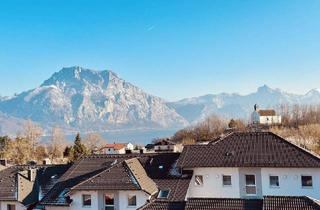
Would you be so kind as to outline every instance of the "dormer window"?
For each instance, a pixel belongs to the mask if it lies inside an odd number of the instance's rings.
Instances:
[[[159,198],[168,198],[170,190],[164,189],[166,190],[160,190],[158,197]]]

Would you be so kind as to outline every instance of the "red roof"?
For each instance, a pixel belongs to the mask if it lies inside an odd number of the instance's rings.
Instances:
[[[126,147],[126,144],[116,143],[112,144],[106,144],[104,148],[113,148],[115,150],[119,150]]]

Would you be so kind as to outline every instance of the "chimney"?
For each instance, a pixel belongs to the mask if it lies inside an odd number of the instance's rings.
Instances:
[[[5,159],[0,159],[0,165],[5,166],[7,166],[7,160]]]
[[[36,178],[37,170],[32,168],[29,168],[28,171],[28,179],[32,182],[34,182]]]

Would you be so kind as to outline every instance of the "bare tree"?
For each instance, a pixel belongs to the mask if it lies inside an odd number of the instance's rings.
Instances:
[[[106,142],[99,133],[94,133],[96,132],[87,134],[85,138],[84,139],[84,144],[91,154],[92,153],[93,153],[102,147]]]
[[[35,150],[37,145],[38,145],[40,137],[43,135],[43,131],[41,127],[35,124],[30,120],[28,120],[24,125],[23,139],[24,138],[31,144],[32,148],[33,155],[34,153],[35,155]]]
[[[52,130],[52,134],[48,147],[49,153],[49,157],[52,163],[58,159],[63,157],[63,152],[67,144],[65,138],[65,137],[61,129],[57,127],[54,127]]]
[[[6,146],[5,151],[6,149],[5,158],[6,158],[16,164],[25,164],[33,158],[35,157],[33,152],[32,151],[32,147],[30,143],[27,139],[19,137],[16,138],[16,139],[9,142]]]

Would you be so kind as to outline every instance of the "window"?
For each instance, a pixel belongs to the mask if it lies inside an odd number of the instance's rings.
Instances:
[[[312,187],[313,185],[312,180],[312,176],[301,176],[301,179],[302,187]]]
[[[7,210],[16,210],[16,208],[14,204],[7,204]]]
[[[201,175],[195,175],[195,185],[198,186],[202,186],[203,184],[203,176]]]
[[[269,176],[269,181],[270,187],[279,187],[279,176]]]
[[[82,204],[84,207],[88,207],[91,206],[91,195],[82,195]]]
[[[170,191],[168,190],[160,190],[158,197],[159,198],[168,198],[169,194]]]
[[[128,198],[128,206],[136,206],[137,204],[137,200],[136,195],[129,195]]]
[[[231,176],[232,175],[224,175],[222,176],[223,180],[223,186],[231,186],[232,185]]]
[[[256,184],[255,175],[245,175],[246,190],[246,194],[250,196],[251,195],[256,195]]]
[[[114,200],[114,194],[110,193],[106,193],[105,196],[105,210],[113,210],[115,209]]]

